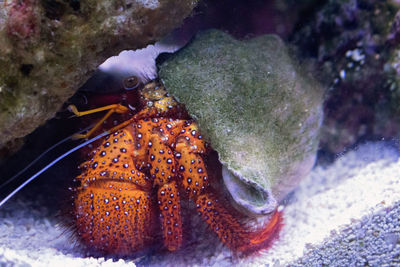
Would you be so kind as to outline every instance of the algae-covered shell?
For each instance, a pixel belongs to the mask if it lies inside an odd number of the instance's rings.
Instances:
[[[239,41],[220,31],[212,30],[197,35],[189,45],[174,55],[161,65],[159,74],[166,87],[180,102],[185,104],[192,117],[196,119],[205,138],[217,152],[222,163],[224,182],[232,197],[239,206],[250,214],[265,214],[271,212],[276,206],[298,183],[310,170],[314,164],[322,115],[322,91],[318,83],[303,72],[291,57],[282,40],[274,35],[265,35],[249,40]]]

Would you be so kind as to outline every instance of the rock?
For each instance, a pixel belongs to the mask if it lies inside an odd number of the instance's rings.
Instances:
[[[109,57],[117,54],[124,49],[134,49],[141,48],[160,39],[181,23],[184,18],[188,16],[198,1],[173,1],[169,0],[155,1],[130,0],[124,1],[58,1],[48,0],[42,1],[30,0],[16,1],[0,2],[0,146],[13,139],[25,136],[46,120],[52,117],[61,106],[90,76],[97,67]]]
[[[180,102],[185,104],[188,111],[198,123],[205,138],[218,153],[223,166],[224,182],[236,203],[249,214],[265,214],[271,212],[276,206],[297,184],[310,170],[314,163],[318,140],[319,129],[322,118],[322,89],[309,75],[304,74],[299,65],[290,57],[283,41],[274,35],[265,35],[249,40],[239,41],[226,34],[215,30],[211,30],[197,35],[189,45],[175,54],[160,66],[159,74],[166,87]]]
[[[400,16],[395,14],[399,11],[398,1],[348,0],[335,1],[331,0],[317,6],[304,23],[297,23],[301,26],[291,37],[292,43],[298,47],[299,55],[308,59],[315,59],[315,72],[327,86],[328,90],[325,108],[325,118],[321,133],[321,146],[325,151],[336,154],[362,141],[373,139],[391,138],[397,135],[400,129],[400,120],[399,97],[400,93],[399,64],[399,25]]]

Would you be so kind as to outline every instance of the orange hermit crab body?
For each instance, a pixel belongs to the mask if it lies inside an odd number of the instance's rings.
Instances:
[[[144,109],[125,122],[115,128],[92,153],[93,157],[81,164],[83,171],[76,179],[79,184],[75,190],[73,216],[78,236],[86,246],[109,255],[129,255],[149,247],[154,242],[157,229],[155,225],[160,224],[164,246],[170,251],[175,251],[181,247],[183,239],[182,234],[181,197],[187,197],[195,203],[197,212],[216,234],[222,242],[236,253],[248,254],[268,245],[280,227],[281,214],[276,212],[267,226],[257,230],[252,230],[242,224],[218,199],[217,195],[211,191],[204,157],[208,153],[195,121],[169,118],[168,114],[179,105],[165,90],[163,86],[156,82],[152,82],[139,91],[145,104]],[[114,112],[124,113],[128,110],[119,105],[112,105],[105,118]],[[74,108],[72,110],[78,115],[85,115]]]

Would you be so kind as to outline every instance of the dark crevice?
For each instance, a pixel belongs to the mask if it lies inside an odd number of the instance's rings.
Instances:
[[[62,2],[57,1],[53,0],[42,0],[41,2],[43,9],[44,7],[45,15],[46,17],[52,20],[60,20],[63,15],[65,12],[66,8],[64,3]]]
[[[29,75],[32,70],[34,66],[31,64],[22,64],[20,68],[21,73],[25,76],[29,76]]]

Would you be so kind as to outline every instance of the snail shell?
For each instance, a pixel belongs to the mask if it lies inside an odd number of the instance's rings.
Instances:
[[[185,104],[191,116],[196,119],[205,138],[217,152],[223,165],[223,177],[225,185],[239,208],[252,215],[264,215],[274,210],[277,205],[309,172],[314,164],[323,114],[322,109],[322,90],[319,84],[306,74],[292,57],[282,40],[274,35],[266,35],[248,40],[240,41],[223,32],[212,30],[197,35],[192,42],[161,65],[159,75],[166,87],[180,102]]]

